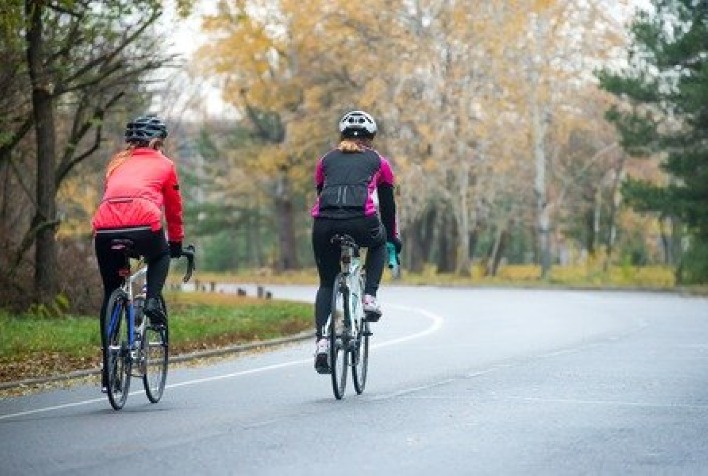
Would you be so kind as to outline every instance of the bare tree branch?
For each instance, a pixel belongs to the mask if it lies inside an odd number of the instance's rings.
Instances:
[[[24,137],[32,127],[34,120],[31,111],[27,113],[27,114],[22,124],[15,133],[11,136],[9,140],[0,146],[0,163],[10,159],[10,153]]]
[[[126,94],[122,91],[112,96],[102,107],[96,107],[91,117],[73,131],[57,171],[55,180],[58,187],[70,171],[79,163],[94,153],[100,147],[102,130],[102,122],[105,112],[115,105],[120,98]],[[93,143],[79,155],[75,155],[76,147],[82,138],[89,132],[93,126],[95,129],[95,137]]]
[[[161,16],[161,11],[158,9],[152,12],[152,15],[131,34],[127,35],[117,48],[88,62],[82,67],[75,71],[74,74],[66,79],[66,83],[67,85],[80,78],[96,67],[102,64],[107,64],[112,61],[131,44],[139,38],[151,24],[152,24]],[[62,91],[68,90],[67,88]]]
[[[10,158],[8,161],[11,169],[14,173],[22,190],[26,193],[27,197],[32,203],[33,207],[36,207],[36,202],[34,199],[34,194],[32,190],[25,184],[22,177],[27,175],[18,168],[16,163]]]
[[[16,252],[15,257],[9,271],[10,275],[14,275],[23,258],[25,253],[29,250],[36,240],[37,235],[41,232],[51,228],[56,228],[60,222],[59,220],[42,220],[39,214],[36,214],[33,220],[33,225],[25,234],[17,251]]]

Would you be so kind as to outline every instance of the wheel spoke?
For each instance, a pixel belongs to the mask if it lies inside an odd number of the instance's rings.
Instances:
[[[366,383],[368,371],[369,335],[368,323],[360,321],[360,326],[353,355],[354,355],[354,361],[352,367],[352,374],[354,383],[355,391],[359,394],[363,393]]]
[[[126,402],[129,392],[132,364],[132,359],[130,355],[129,342],[128,310],[127,297],[123,291],[119,289],[111,294],[104,319],[104,327],[106,334],[104,364],[107,370],[107,393],[110,404],[116,410],[120,410]]]
[[[330,342],[330,366],[333,392],[336,399],[341,399],[344,395],[346,387],[347,376],[348,370],[347,366],[349,353],[347,347],[345,320],[347,316],[347,296],[343,288],[339,285],[341,276],[340,274],[335,281],[331,312],[328,331]]]
[[[146,395],[150,402],[157,403],[161,398],[164,391],[168,366],[168,326],[158,327],[146,326],[142,346],[142,355],[145,362],[145,371],[143,375],[143,383],[146,393]],[[163,299],[161,297],[161,303],[166,316],[167,312]]]

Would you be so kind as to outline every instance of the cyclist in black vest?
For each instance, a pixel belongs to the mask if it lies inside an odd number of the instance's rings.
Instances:
[[[363,307],[368,321],[377,322],[383,313],[376,298],[386,259],[386,241],[395,245],[398,254],[403,246],[398,236],[394,190],[395,179],[389,161],[373,148],[372,142],[377,132],[377,125],[372,116],[363,111],[352,111],[345,114],[339,122],[340,144],[318,160],[315,172],[315,182],[318,194],[311,213],[314,218],[312,233],[312,243],[320,281],[315,304],[315,316],[317,347],[315,359],[315,369],[320,373],[329,373],[328,356],[328,340],[322,337],[324,327],[330,312],[334,280],[339,270],[339,247],[329,242],[334,234],[343,233],[351,235],[360,246],[368,248],[366,259],[366,279]]]

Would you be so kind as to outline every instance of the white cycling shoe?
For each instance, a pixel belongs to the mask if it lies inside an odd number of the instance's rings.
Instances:
[[[370,295],[366,294],[363,300],[363,309],[366,316],[367,321],[372,322],[376,322],[381,318],[382,312],[380,306],[375,296]]]
[[[320,338],[317,342],[316,346],[314,367],[317,372],[321,374],[330,374],[331,372],[329,361],[329,340],[326,338]]]

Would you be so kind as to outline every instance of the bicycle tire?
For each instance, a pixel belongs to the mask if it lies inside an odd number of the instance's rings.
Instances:
[[[353,357],[352,373],[355,390],[357,394],[362,394],[365,388],[368,375],[369,338],[370,338],[368,322],[362,322]]]
[[[104,327],[106,334],[106,344],[104,350],[104,365],[108,372],[107,395],[111,406],[116,410],[122,409],[126,402],[129,393],[132,367],[129,345],[130,340],[129,331],[129,310],[128,297],[122,289],[117,289],[110,296],[104,320]]]
[[[145,327],[145,333],[142,339],[142,357],[144,361],[143,385],[148,399],[151,403],[156,403],[160,401],[164,392],[165,384],[167,375],[169,354],[168,349],[168,326],[156,328],[148,324]],[[164,298],[160,295],[160,302],[164,313],[167,317],[167,310],[165,305]]]
[[[347,381],[349,352],[348,347],[348,341],[346,331],[345,320],[348,316],[348,295],[345,287],[341,284],[345,278],[340,273],[335,280],[333,289],[332,304],[328,330],[329,340],[331,380],[334,395],[336,399],[342,399],[345,393]]]
[[[369,328],[369,324],[365,319],[361,301],[357,307],[357,311],[355,345],[350,358],[352,362],[352,378],[355,390],[358,395],[362,394],[365,389],[368,373],[369,338],[371,334]],[[359,287],[360,291],[359,295],[363,295],[365,283],[365,275],[363,271],[360,275]]]

